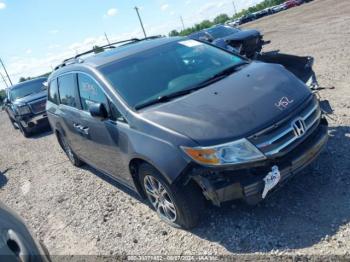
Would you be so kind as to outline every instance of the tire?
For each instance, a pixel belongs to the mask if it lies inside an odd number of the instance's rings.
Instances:
[[[17,123],[19,130],[20,130],[24,137],[29,138],[31,134],[30,131],[21,124],[20,121],[15,122]]]
[[[57,137],[60,145],[63,150],[72,164],[77,167],[81,167],[84,164],[73,151],[68,143],[64,137],[60,134],[58,134]]]
[[[174,227],[186,229],[190,229],[196,226],[200,220],[200,215],[204,208],[204,199],[200,189],[190,184],[183,186],[179,186],[174,184],[169,185],[160,173],[155,168],[148,164],[142,164],[139,168],[139,179],[143,190],[148,199],[149,203],[161,219]]]
[[[18,127],[17,122],[10,118],[10,121],[14,129],[18,130],[19,129],[19,125]]]

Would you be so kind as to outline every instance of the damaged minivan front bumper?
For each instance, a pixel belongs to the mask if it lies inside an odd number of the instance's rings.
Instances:
[[[300,144],[284,155],[279,157],[269,157],[265,160],[255,163],[251,163],[238,167],[211,167],[195,166],[191,168],[190,176],[202,189],[204,196],[214,204],[218,206],[224,202],[238,199],[242,199],[249,204],[256,204],[261,201],[266,195],[266,178],[271,176],[271,174],[276,173],[278,178],[268,191],[267,196],[279,188],[292,177],[299,173],[317,157],[325,146],[328,139],[328,124],[326,118],[321,118],[318,124],[304,140]],[[272,176],[275,180],[276,177]]]

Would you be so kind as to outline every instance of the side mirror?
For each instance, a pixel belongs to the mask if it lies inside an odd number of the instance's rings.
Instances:
[[[89,104],[89,111],[92,117],[96,118],[100,120],[106,119],[108,117],[108,113],[106,108],[104,104],[100,103],[93,103]]]
[[[4,106],[5,105],[9,104],[9,99],[7,98],[6,97],[3,101]]]
[[[44,88],[44,89],[48,89],[49,83],[48,85],[48,81],[44,81],[42,84]]]

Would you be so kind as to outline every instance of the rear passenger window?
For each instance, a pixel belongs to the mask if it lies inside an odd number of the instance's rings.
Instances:
[[[48,100],[56,104],[59,104],[58,90],[57,79],[55,79],[51,81],[49,86],[48,95]]]
[[[103,103],[108,111],[109,107],[108,101],[105,95],[98,84],[90,77],[84,74],[78,74],[78,82],[80,97],[82,106],[82,110],[89,111],[89,105],[93,103]]]
[[[62,104],[73,107],[77,107],[75,95],[75,82],[76,84],[75,74],[68,74],[57,78],[58,79],[58,83],[59,93],[61,104]]]

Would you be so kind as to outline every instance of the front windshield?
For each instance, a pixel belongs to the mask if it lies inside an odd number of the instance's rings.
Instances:
[[[215,27],[207,29],[207,31],[214,39],[226,37],[233,34],[237,33],[239,30],[234,28],[222,26],[218,26],[216,27]]]
[[[46,88],[43,84],[45,80],[41,79],[40,80],[28,82],[29,83],[23,83],[18,86],[14,88],[10,91],[10,100],[13,101],[17,99],[22,98],[31,94],[33,94],[41,92],[41,91],[46,89]]]
[[[225,69],[238,65],[246,61],[239,57],[209,45],[193,40],[181,40],[183,41],[172,42],[137,54],[122,60],[104,66],[100,68],[102,73],[116,90],[131,107],[147,102],[162,96],[167,96],[182,91],[206,81]]]

